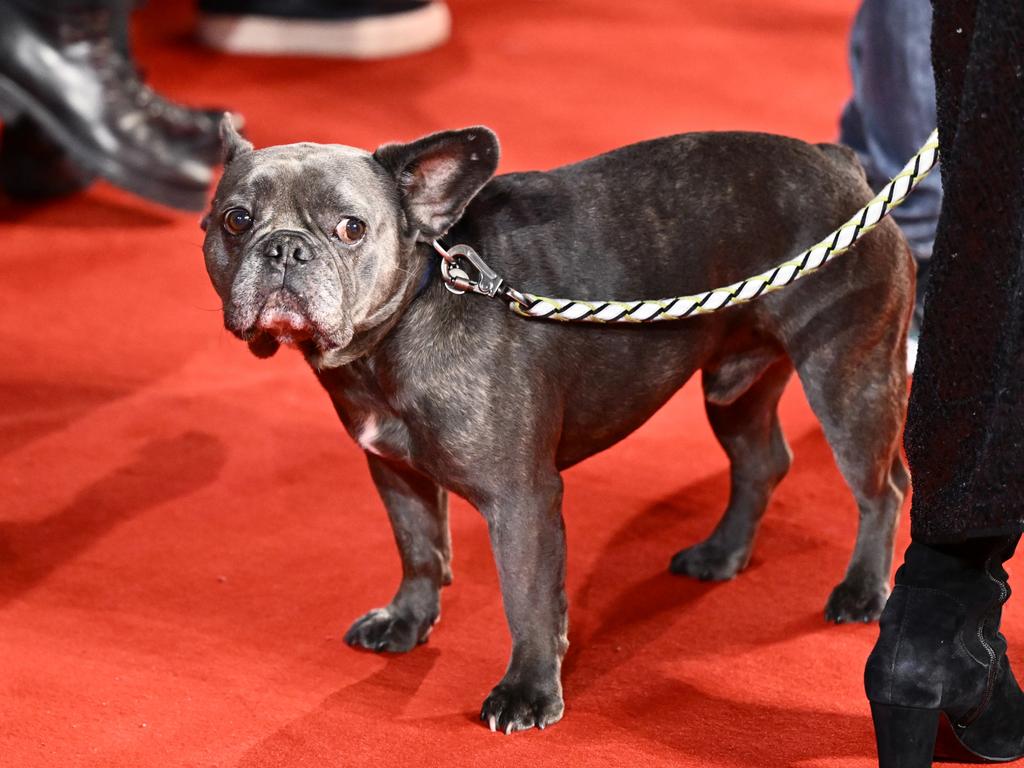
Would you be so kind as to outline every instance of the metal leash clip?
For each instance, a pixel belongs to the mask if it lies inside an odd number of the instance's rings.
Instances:
[[[446,249],[435,239],[432,246],[441,256],[441,271],[446,287],[454,293],[474,292],[490,297],[494,297],[502,293],[503,281],[483,260],[471,247],[461,244]],[[476,275],[474,280],[464,266],[467,261]]]

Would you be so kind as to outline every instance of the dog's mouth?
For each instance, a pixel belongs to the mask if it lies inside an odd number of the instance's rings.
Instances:
[[[280,289],[270,294],[256,315],[255,322],[237,335],[247,342],[253,353],[260,357],[270,357],[283,344],[303,349],[315,346],[315,342],[321,335],[316,325],[309,317],[300,298],[286,289]]]
[[[273,356],[282,345],[295,348],[308,358],[316,357],[326,352],[342,349],[351,341],[352,333],[343,329],[331,330],[323,325],[309,309],[304,297],[282,286],[270,293],[261,305],[252,303],[245,312],[226,314],[226,326],[238,337],[247,343],[252,353],[258,357],[265,358]]]
[[[296,346],[302,342],[310,340],[315,335],[316,329],[307,316],[298,298],[289,291],[279,290],[270,295],[259,313],[254,331],[271,336],[280,343]]]

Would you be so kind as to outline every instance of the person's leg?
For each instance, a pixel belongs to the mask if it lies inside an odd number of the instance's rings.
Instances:
[[[853,82],[853,93],[841,116],[839,140],[855,150],[865,168],[870,185],[877,190],[901,171],[906,160],[915,154],[936,125],[935,89],[930,56],[931,9],[929,0],[864,0],[854,21],[850,39],[850,69]],[[924,180],[912,196],[892,214],[906,235],[918,265],[917,302],[911,326],[908,354],[909,366],[913,370],[929,266],[942,198],[940,176],[934,172]]]
[[[1019,74],[1024,70],[1024,6],[1016,0],[979,0],[976,19],[965,0],[935,0],[936,75],[939,86],[940,167],[947,190],[933,264],[917,372],[910,398],[905,445],[913,476],[912,537],[924,541],[945,541],[992,532],[1019,533],[1024,519],[1024,230],[1021,226],[1024,211],[1024,82]],[[965,62],[951,67],[950,60]]]
[[[854,92],[840,120],[840,140],[858,153],[873,188],[878,189],[901,171],[906,161],[916,153],[936,125],[935,90],[930,53],[931,11],[929,0],[864,0],[855,20],[850,41],[850,65]],[[903,230],[917,259],[926,261],[931,255],[941,203],[941,183],[936,173],[922,181],[912,196],[891,214]]]
[[[1024,37],[1024,7],[1016,0],[935,0],[934,43],[940,146],[945,197],[935,248],[917,371],[913,384],[905,441],[913,477],[912,542],[896,578],[896,588],[883,614],[879,641],[868,662],[865,679],[875,718],[881,766],[930,766],[937,724],[947,722],[958,743],[976,757],[1005,760],[1024,756],[1024,699],[1006,657],[1006,641],[999,632],[1001,608],[1010,593],[1002,563],[1011,555],[1024,524],[1024,235],[1020,223],[1024,216],[1024,138],[1019,128],[1024,120],[1024,52],[1018,42]]]

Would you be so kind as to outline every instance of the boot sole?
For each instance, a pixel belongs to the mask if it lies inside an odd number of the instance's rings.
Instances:
[[[121,162],[116,158],[94,151],[83,145],[45,108],[13,81],[0,75],[0,119],[11,121],[23,115],[28,115],[45,131],[47,135],[67,153],[73,162],[89,173],[95,174],[132,193],[171,207],[200,212],[206,205],[207,187],[178,186],[161,182],[147,176],[144,170],[134,169]]]
[[[972,750],[961,742],[947,716],[941,710],[924,709],[882,704],[871,702],[871,708],[875,731],[879,762],[879,768],[931,768],[934,760],[974,763],[1006,763],[1019,759],[1022,755],[1007,757],[993,757],[980,754]]]
[[[336,57],[358,59],[375,59],[401,56],[431,49],[446,41],[450,33],[450,13],[445,3],[436,1],[409,11],[348,19],[311,19],[250,15],[204,14],[199,18],[198,33],[200,41],[208,47],[229,53]]]
[[[997,764],[1015,761],[1023,757],[1024,753],[1009,757],[992,757],[975,752],[961,742],[948,716],[943,712],[940,717],[939,730],[936,741],[935,753],[936,757],[944,762],[983,763]]]

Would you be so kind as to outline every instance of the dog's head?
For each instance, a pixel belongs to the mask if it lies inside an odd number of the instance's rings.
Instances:
[[[386,144],[372,153],[346,146],[303,143],[256,150],[226,121],[222,124],[225,170],[205,223],[204,252],[207,270],[223,304],[225,325],[260,357],[272,355],[282,342],[298,346],[317,367],[338,367],[362,356],[389,329],[414,294],[427,266],[415,245],[441,236],[459,219],[468,203],[495,172],[499,153],[497,138],[488,128],[476,127],[430,135],[408,144]]]

